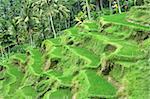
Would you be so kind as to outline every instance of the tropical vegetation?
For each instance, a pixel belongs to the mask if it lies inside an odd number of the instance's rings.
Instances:
[[[150,97],[150,54],[150,4],[149,0],[74,0],[0,0],[0,99],[149,99]]]

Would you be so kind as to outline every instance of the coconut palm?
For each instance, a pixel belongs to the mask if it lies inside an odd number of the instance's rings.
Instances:
[[[118,8],[120,15],[121,13],[121,11],[120,2],[121,1],[117,0]]]
[[[103,9],[103,0],[100,0],[100,5],[102,12],[104,12]]]
[[[34,10],[35,4],[34,6],[34,1],[26,0],[24,1],[22,1],[22,10],[20,16],[16,17],[17,21],[18,19],[17,23],[19,23],[22,27],[23,28],[25,29],[21,31],[24,31],[28,33],[26,34],[30,36],[29,37],[27,36],[28,37],[30,41],[29,41],[32,46],[33,44],[33,34],[34,26],[38,21],[38,19],[33,10]]]
[[[81,3],[83,11],[84,11],[84,14],[86,12],[89,20],[91,20],[91,10],[95,8],[95,5],[91,4],[90,1],[91,0],[82,0],[82,3]]]
[[[96,10],[99,11],[100,9],[100,1],[98,0],[96,0]]]
[[[112,5],[112,0],[109,0],[109,7],[111,14],[113,12],[112,10],[112,6],[111,3]]]
[[[88,16],[89,20],[91,20],[91,16],[90,11],[89,1],[87,0],[86,0],[86,4]]]
[[[55,0],[41,0],[39,1],[38,1],[34,4],[39,5],[40,5],[40,6],[43,10],[44,11],[43,14],[47,14],[46,15],[48,18],[49,26],[49,30],[52,28],[53,33],[55,39],[57,35],[56,32],[53,19],[57,14],[59,14],[61,19],[63,16],[67,16],[68,14],[66,13],[70,11],[66,8],[66,7],[59,3],[59,1]]]

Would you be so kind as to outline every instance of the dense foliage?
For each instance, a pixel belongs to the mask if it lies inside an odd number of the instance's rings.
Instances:
[[[141,99],[149,99],[150,97],[149,85],[150,81],[149,73],[150,69],[150,24],[149,17],[150,13],[149,0],[129,0],[128,10],[123,9],[124,0],[117,0],[118,7],[116,10],[116,14],[112,14],[114,11],[111,6],[112,0],[0,0],[0,54],[0,99],[75,99]]]

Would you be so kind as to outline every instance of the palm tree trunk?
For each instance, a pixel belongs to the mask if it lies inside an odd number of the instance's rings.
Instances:
[[[19,45],[19,41],[18,34],[16,31],[16,35],[15,38],[16,36],[16,41],[17,45]]]
[[[49,29],[49,33],[50,35],[52,30],[51,29],[50,18],[48,15],[48,23]]]
[[[71,20],[73,16],[72,15],[72,10],[69,16],[68,22],[68,26],[71,27],[72,25]]]
[[[67,23],[67,19],[65,19],[65,26],[66,30],[68,27]]]
[[[88,0],[86,0],[86,3],[88,15],[89,20],[91,20],[90,8],[89,5]]]
[[[44,31],[45,27],[44,26],[44,22],[42,22],[43,20],[42,15],[40,15],[40,19],[41,23],[40,24],[42,27],[41,36],[44,41],[45,39],[45,35]]]
[[[104,12],[103,9],[103,0],[100,0],[100,3],[101,11]]]
[[[31,28],[31,22],[29,20],[26,25],[27,25],[27,32],[28,34],[27,35],[29,35],[29,42],[31,46],[33,46],[33,39],[32,39],[32,28]],[[29,19],[30,20],[30,19]]]
[[[44,31],[44,26],[41,32],[41,36],[44,41],[46,39]]]
[[[4,54],[2,46],[0,49],[1,49],[1,55],[3,61],[4,58]]]
[[[78,6],[78,10],[82,9],[81,8],[80,5],[80,0],[77,1]]]
[[[120,15],[121,13],[121,9],[119,0],[117,0],[118,8]]]
[[[136,6],[136,4],[137,0],[134,0],[134,6]]]
[[[56,33],[54,26],[52,15],[50,13],[49,18],[49,19],[53,32],[54,38],[58,37],[57,36]]]
[[[8,55],[7,53],[9,59],[10,55],[10,46],[8,46]]]
[[[100,9],[100,4],[99,0],[96,0],[96,10],[99,11]]]
[[[31,32],[29,32],[30,41],[30,45],[33,46],[33,41]]]
[[[111,3],[112,5],[112,0],[109,0],[109,6],[110,12],[112,15],[113,10],[112,12],[112,7]]]

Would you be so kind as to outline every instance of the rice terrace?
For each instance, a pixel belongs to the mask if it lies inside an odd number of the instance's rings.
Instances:
[[[0,99],[150,99],[150,0],[0,0]]]

